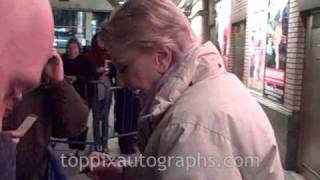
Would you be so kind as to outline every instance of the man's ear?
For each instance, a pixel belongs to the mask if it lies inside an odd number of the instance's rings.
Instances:
[[[158,73],[163,74],[168,70],[171,64],[173,55],[172,54],[172,50],[167,47],[165,47],[158,51],[156,53],[155,62],[158,68]]]

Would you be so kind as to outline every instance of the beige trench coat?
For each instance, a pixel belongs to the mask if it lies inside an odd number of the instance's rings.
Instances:
[[[138,141],[143,157],[139,167],[126,167],[124,173],[125,179],[164,180],[283,180],[284,178],[277,145],[273,129],[265,113],[246,88],[234,75],[226,72],[222,59],[217,50],[211,42],[202,45],[193,47],[181,62],[169,72],[165,76],[161,82],[157,91],[143,110],[139,123]],[[157,162],[156,167],[153,161]]]

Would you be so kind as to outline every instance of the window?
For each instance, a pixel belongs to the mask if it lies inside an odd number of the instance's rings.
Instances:
[[[83,46],[89,45],[91,40],[92,36],[98,31],[101,24],[107,18],[108,18],[110,13],[106,12],[91,12],[72,10],[53,10],[55,25],[55,34],[54,47],[60,49],[64,49],[69,39],[73,37],[77,38]]]

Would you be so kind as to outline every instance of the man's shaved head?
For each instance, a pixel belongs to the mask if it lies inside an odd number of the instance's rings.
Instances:
[[[0,119],[2,118],[3,112],[6,105],[9,102],[17,95],[18,96],[25,91],[36,86],[40,79],[43,68],[51,56],[54,36],[54,26],[51,7],[48,0],[0,0],[0,22],[1,26],[0,31],[0,72],[1,76],[0,85]]]

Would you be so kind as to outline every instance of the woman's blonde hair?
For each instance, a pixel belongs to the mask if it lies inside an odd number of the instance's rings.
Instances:
[[[116,47],[146,49],[151,49],[160,48],[164,46],[168,47],[174,51],[175,51],[180,49],[179,38],[177,38],[177,34],[183,33],[187,36],[192,36],[192,31],[188,19],[180,9],[170,0],[130,0],[123,5],[120,9],[116,11],[109,21],[105,22],[102,26],[103,30],[102,37],[107,47]]]

